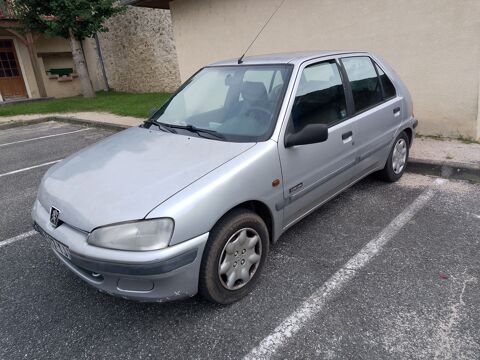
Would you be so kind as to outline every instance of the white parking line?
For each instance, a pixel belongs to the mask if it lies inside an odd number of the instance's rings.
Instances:
[[[32,236],[37,233],[35,230],[31,230],[31,231],[21,234],[3,241],[0,241],[0,248],[4,246],[8,245],[15,242],[19,240],[25,239]]]
[[[85,129],[81,129],[73,131],[56,134],[48,135],[34,138],[22,140],[17,141],[8,143],[0,144],[0,147],[2,147],[15,144],[23,143],[36,140],[54,137],[66,135],[81,132],[91,130],[91,128],[83,128]]]
[[[251,352],[244,357],[244,360],[259,359],[270,359],[278,349],[282,347],[288,339],[294,336],[309,321],[323,309],[327,302],[340,293],[348,282],[379,253],[382,249],[413,217],[418,211],[422,209],[435,193],[434,189],[428,188],[412,203],[379,233],[377,237],[373,239],[368,243],[339,270],[333,275],[316,291],[307,299],[303,302],[299,308],[284,320],[280,325],[276,327],[272,333],[262,340],[258,346],[251,350]],[[445,179],[437,179],[434,185],[440,185],[444,183]]]
[[[0,173],[0,178],[6,176],[22,172],[33,169],[41,167],[50,165],[58,162],[62,160],[63,159],[59,159],[53,161],[25,168],[1,174]]]

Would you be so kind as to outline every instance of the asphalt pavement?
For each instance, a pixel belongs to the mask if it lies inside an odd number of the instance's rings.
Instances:
[[[368,177],[331,201],[288,230],[271,249],[268,262],[258,287],[247,298],[229,306],[213,305],[197,297],[174,303],[139,303],[105,295],[88,286],[62,265],[41,236],[32,233],[30,212],[41,177],[52,163],[110,135],[111,131],[52,122],[0,130],[0,359],[111,359],[241,359],[247,356],[280,359],[480,359],[480,185],[407,173],[399,182],[390,185]]]

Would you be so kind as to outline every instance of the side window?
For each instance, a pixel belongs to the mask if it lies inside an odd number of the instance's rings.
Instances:
[[[395,88],[391,81],[388,77],[376,63],[375,66],[377,70],[383,87],[384,93],[384,98],[387,99],[391,98],[396,96],[396,93]]]
[[[321,124],[332,125],[347,117],[346,102],[343,86],[338,67],[335,62],[325,62],[323,63],[311,65],[305,68],[302,74],[294,102],[291,115],[291,122],[295,132],[300,130],[308,124]]]
[[[379,79],[372,62],[369,57],[352,57],[350,58],[344,58],[341,60],[345,68],[352,90],[352,92],[356,113],[382,102],[383,98]]]

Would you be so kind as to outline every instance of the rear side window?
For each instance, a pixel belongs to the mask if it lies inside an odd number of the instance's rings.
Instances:
[[[343,86],[338,67],[335,62],[324,62],[306,67],[302,73],[291,114],[291,121],[295,132],[300,130],[308,124],[325,124],[331,126],[347,117],[346,102]]]
[[[380,82],[372,62],[369,57],[353,57],[349,58],[344,58],[341,60],[346,71],[352,89],[352,93],[356,112],[359,112],[370,107],[374,106],[383,100]]]
[[[388,77],[376,63],[375,65],[383,87],[384,93],[384,98],[387,99],[391,98],[396,96],[396,93],[395,88],[391,81]]]

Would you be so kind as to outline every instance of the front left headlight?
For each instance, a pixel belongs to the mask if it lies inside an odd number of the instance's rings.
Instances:
[[[144,220],[134,222],[124,223],[105,226],[96,229],[88,236],[87,241],[90,245],[106,248],[119,250],[140,251],[147,251],[163,249],[168,246],[174,229],[174,221],[169,218],[162,218],[158,219]]]

